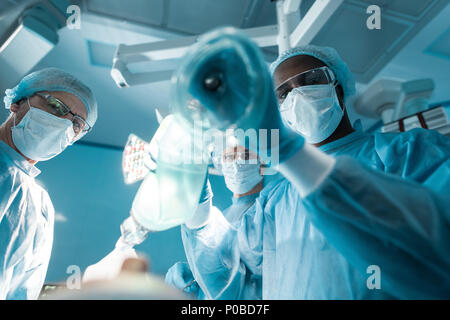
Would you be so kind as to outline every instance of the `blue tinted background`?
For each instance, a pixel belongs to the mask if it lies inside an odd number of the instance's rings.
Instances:
[[[129,185],[124,184],[121,168],[122,150],[79,144],[74,144],[57,157],[46,162],[38,163],[37,166],[42,172],[37,179],[48,191],[55,207],[56,217],[53,250],[45,283],[64,281],[70,275],[66,273],[68,265],[78,265],[83,272],[86,267],[98,261],[111,251],[120,235],[120,224],[128,216],[130,207],[140,183]],[[151,234],[142,245],[135,247],[139,252],[143,253],[150,259],[151,269],[154,273],[164,275],[169,267],[177,261],[185,259],[179,227],[167,231]],[[215,196],[214,204],[221,209],[226,208],[231,202],[231,194],[226,188],[222,178],[212,176],[211,181]]]

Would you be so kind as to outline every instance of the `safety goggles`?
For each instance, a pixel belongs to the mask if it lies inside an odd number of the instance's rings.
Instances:
[[[256,156],[253,156],[248,150],[240,152],[233,152],[213,154],[211,156],[214,167],[221,173],[223,163],[229,163],[234,162],[238,165],[252,164],[256,164],[260,163]]]
[[[42,93],[36,93],[36,95],[44,99],[46,102],[43,106],[44,110],[58,117],[63,117],[69,114],[72,116],[73,129],[78,138],[84,135],[92,129],[87,122],[82,118],[71,111],[69,107],[60,100],[48,94]]]
[[[324,85],[328,84],[332,85],[336,85],[337,81],[335,76],[331,69],[327,67],[322,67],[320,68],[312,69],[302,73],[295,75],[286,80],[278,86],[275,90],[277,98],[280,104],[284,101],[287,96],[294,88],[311,86],[314,85]]]

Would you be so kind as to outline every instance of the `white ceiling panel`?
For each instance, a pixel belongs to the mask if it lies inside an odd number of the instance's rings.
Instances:
[[[165,4],[164,0],[134,0],[130,1],[118,0],[90,0],[86,2],[87,9],[91,12],[109,16],[120,19],[144,24],[159,25],[163,23],[165,9],[164,8]]]
[[[276,9],[276,3],[272,1],[266,0],[253,0],[253,2],[249,4],[247,12],[244,15],[243,20],[241,26],[243,28],[257,27],[269,25],[277,24]]]
[[[450,59],[450,28],[449,28],[430,45],[425,51],[425,53],[429,54],[445,59]]]
[[[419,19],[426,13],[435,0],[353,0],[353,2],[361,4],[366,7],[370,5],[378,5],[382,8],[382,12],[393,14],[398,14],[406,16],[410,18]]]
[[[340,55],[344,57],[350,68],[354,72],[362,75],[368,72],[372,66],[374,66],[379,59],[389,51],[395,42],[405,36],[412,25],[400,20],[394,20],[388,17],[383,20],[382,30],[370,30],[365,27],[366,12],[361,8],[349,5],[344,3],[327,23],[326,28],[322,29],[313,41],[314,45],[329,46],[334,47],[339,51]]]
[[[414,1],[398,0],[385,1],[381,0],[371,2],[371,4],[377,3],[382,6],[381,15],[381,30],[369,30],[365,24],[369,16],[366,12],[369,2],[365,0],[346,0],[331,17],[324,27],[312,41],[311,44],[334,47],[348,64],[355,75],[356,80],[365,83],[369,82],[381,69],[385,67],[406,44],[430,21],[448,4],[447,0]],[[417,19],[406,15],[406,13],[412,14],[420,10],[424,13]],[[314,1],[304,1],[301,11],[306,12],[307,5],[311,5]]]
[[[191,1],[181,0],[169,0],[169,11],[167,25],[169,29],[195,34],[203,33],[215,27],[226,25],[240,27],[247,8],[251,4],[251,0],[230,0],[222,1],[200,0]]]

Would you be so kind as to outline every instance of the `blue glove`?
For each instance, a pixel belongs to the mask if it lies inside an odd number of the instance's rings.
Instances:
[[[204,298],[203,292],[201,290],[198,284],[195,280],[191,270],[190,271],[189,265],[185,262],[178,262],[172,266],[168,271],[165,278],[165,283],[173,286],[187,293],[192,295],[198,299]]]
[[[268,134],[267,139],[267,155],[273,161],[267,164],[270,166],[275,166],[279,163],[282,163],[294,155],[299,150],[305,145],[305,138],[284,125],[283,121],[282,121],[274,91],[272,81],[270,84],[265,87],[268,92],[268,96],[267,105],[265,109],[264,117],[259,125],[257,129],[266,129]],[[274,130],[278,130],[278,142],[276,138],[272,145],[272,135]],[[278,163],[273,163],[276,156],[275,152],[278,152]],[[258,154],[260,154],[260,146],[258,146]],[[268,73],[268,69],[264,71]]]
[[[233,28],[224,28],[205,34],[191,50],[185,59],[183,66],[178,70],[181,79],[176,88],[180,97],[188,96],[191,101],[197,101],[201,106],[197,111],[184,107],[189,104],[187,100],[180,100],[177,105],[182,113],[193,121],[197,118],[206,117],[211,126],[224,131],[230,128],[239,128],[246,132],[249,129],[255,129],[257,141],[240,141],[240,144],[257,153],[264,162],[269,165],[276,165],[286,160],[304,146],[304,138],[285,126],[282,121],[274,91],[272,79],[260,49],[247,36]],[[267,129],[267,145],[258,145],[262,142],[260,135],[265,133],[259,129]],[[272,144],[271,137],[277,131],[278,137]]]
[[[213,198],[213,194],[210,183],[209,178],[208,172],[207,171],[205,178],[205,179],[202,190],[199,200],[199,204],[201,204]]]

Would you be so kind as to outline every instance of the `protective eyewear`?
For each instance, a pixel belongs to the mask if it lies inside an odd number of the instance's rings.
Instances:
[[[87,122],[83,118],[78,115],[74,114],[67,105],[60,100],[48,94],[42,93],[37,93],[36,95],[44,99],[47,103],[43,106],[46,111],[58,117],[63,117],[69,114],[72,116],[73,129],[76,135],[83,136],[92,129]]]
[[[321,67],[304,72],[296,75],[286,80],[275,89],[276,95],[279,103],[282,103],[290,92],[295,88],[316,85],[324,85],[328,84],[332,85],[336,85],[337,81],[335,76],[331,69],[327,67]]]
[[[219,171],[221,171],[223,162],[224,163],[235,162],[239,165],[250,164],[255,164],[260,163],[257,157],[253,157],[247,149],[246,151],[238,152],[234,152],[214,154],[211,156],[214,167]]]

